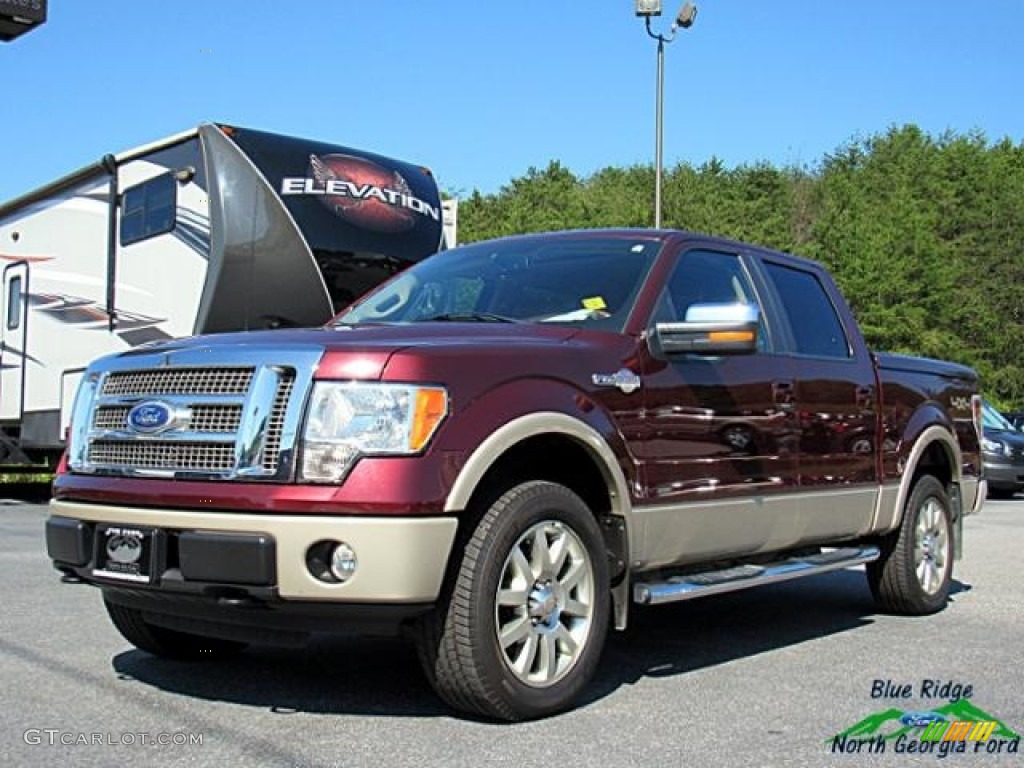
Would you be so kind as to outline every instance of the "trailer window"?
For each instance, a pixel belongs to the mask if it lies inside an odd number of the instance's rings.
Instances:
[[[125,190],[123,194],[120,229],[120,242],[122,246],[134,243],[172,231],[176,221],[176,183],[173,176],[168,173],[153,178]]]
[[[8,330],[14,330],[20,327],[22,312],[22,279],[20,275],[12,278],[9,284],[9,289],[7,300],[7,315],[6,326]]]

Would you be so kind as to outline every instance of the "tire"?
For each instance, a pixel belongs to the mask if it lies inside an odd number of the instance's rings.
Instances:
[[[216,638],[210,638],[178,631],[154,625],[145,621],[142,611],[104,600],[105,606],[112,623],[124,638],[138,649],[159,657],[180,660],[208,660],[221,659],[235,655],[247,647],[246,643]]]
[[[904,615],[927,615],[941,610],[947,603],[952,580],[953,564],[953,545],[952,506],[944,486],[932,475],[923,475],[916,482],[907,501],[900,527],[881,542],[881,557],[866,567],[870,589],[879,607],[886,612]]]
[[[451,582],[434,613],[420,627],[416,643],[424,671],[439,696],[457,710],[498,720],[517,721],[546,716],[569,709],[587,685],[599,661],[607,631],[610,595],[607,557],[602,535],[593,514],[575,493],[553,482],[531,481],[510,489],[487,509],[467,540]]]

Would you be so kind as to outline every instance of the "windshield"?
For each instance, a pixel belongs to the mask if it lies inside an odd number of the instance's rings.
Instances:
[[[460,321],[479,322],[537,322],[579,325],[621,332],[661,244],[656,240],[585,236],[573,236],[512,238],[475,244],[441,252],[407,269],[400,276],[365,297],[336,320],[338,324]]]
[[[983,428],[1010,431],[1016,431],[1015,427],[999,412],[993,406],[986,402],[982,408],[982,418]]]

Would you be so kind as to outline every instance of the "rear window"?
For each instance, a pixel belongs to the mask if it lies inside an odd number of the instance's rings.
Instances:
[[[825,288],[813,273],[766,261],[767,273],[783,303],[783,311],[787,317],[798,354],[818,357],[847,358],[852,356],[850,346],[836,310]]]

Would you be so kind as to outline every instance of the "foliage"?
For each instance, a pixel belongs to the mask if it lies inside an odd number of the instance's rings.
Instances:
[[[909,124],[844,144],[814,167],[777,167],[764,163],[728,168],[716,157],[697,167],[681,163],[665,171],[663,194],[664,226],[716,234],[818,259],[832,271],[858,317],[868,342],[876,348],[955,360],[975,367],[982,375],[985,394],[1004,407],[1024,405],[1024,363],[1018,357],[1024,345],[1024,147],[1006,139],[992,144],[981,133],[930,135]],[[494,194],[475,192],[460,203],[460,240],[470,241],[516,233],[586,227],[646,227],[652,222],[654,175],[652,166],[608,167],[581,178],[555,160],[543,170],[532,168]]]
[[[53,474],[49,472],[24,472],[22,473],[0,473],[0,485],[31,484],[48,484],[52,482],[54,478]]]

